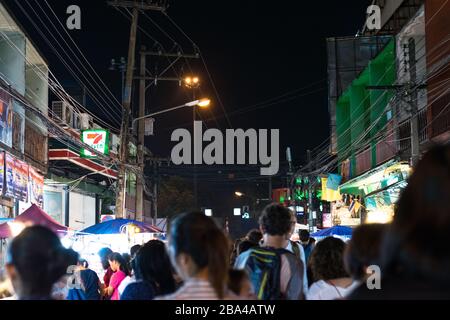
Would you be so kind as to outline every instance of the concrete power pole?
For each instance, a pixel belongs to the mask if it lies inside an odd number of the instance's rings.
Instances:
[[[133,74],[135,58],[135,53],[136,37],[138,18],[139,13],[137,8],[133,8],[132,13],[132,20],[129,45],[128,60],[125,84],[123,107],[123,112],[121,128],[120,147],[120,165],[118,178],[116,202],[116,214],[117,218],[126,218],[125,202],[126,196],[126,178],[125,180],[126,172],[126,165],[128,161],[129,150],[128,146],[129,140],[129,122],[131,106],[131,97]]]
[[[419,139],[418,113],[417,101],[418,95],[417,89],[413,88],[412,90],[411,87],[408,91],[410,95],[411,117],[410,121],[411,127],[411,164],[414,168],[418,161],[420,156],[420,152],[419,147],[420,146]],[[416,65],[415,42],[414,38],[410,38],[408,43],[409,63],[410,82],[411,86],[415,85],[416,81]]]
[[[131,112],[131,96],[135,63],[136,38],[138,23],[139,10],[153,10],[164,11],[165,7],[153,4],[149,1],[145,2],[139,1],[128,1],[117,0],[113,1],[109,1],[108,4],[115,7],[123,7],[132,9],[132,19],[130,33],[127,67],[123,103],[123,112],[121,128],[120,145],[119,159],[120,161],[117,185],[116,202],[116,214],[117,218],[126,218],[125,202],[126,196],[126,166],[128,162],[129,150],[129,124]]]
[[[308,218],[309,230],[312,234],[314,228],[313,213],[312,206],[313,202],[312,195],[312,178],[313,178],[311,174],[309,174],[308,179]],[[310,172],[312,172],[313,166],[311,156],[311,151],[307,149],[307,159],[308,165],[310,168]]]
[[[145,120],[143,119],[138,122],[138,144],[137,157],[139,168],[139,172],[142,174],[137,177],[136,194],[136,220],[143,221],[144,215],[144,184],[145,182],[143,178],[144,174],[144,166],[145,168],[144,160],[145,138]],[[146,83],[145,79],[146,71],[146,56],[145,52],[146,48],[143,46],[140,53],[140,75],[141,79],[139,81],[139,113],[138,117],[143,118],[145,115],[146,93]]]
[[[200,54],[183,54],[180,52],[176,54],[172,53],[164,53],[157,51],[148,51],[146,47],[142,45],[140,52],[140,70],[139,75],[133,79],[139,80],[139,117],[141,118],[145,116],[146,108],[146,103],[147,81],[157,82],[164,81],[181,83],[184,80],[179,77],[165,77],[151,76],[147,75],[147,56],[160,57],[169,59],[171,58],[198,59]],[[145,151],[145,120],[143,119],[138,121],[138,150],[137,157],[140,174],[137,178],[136,193],[136,220],[142,221],[144,217],[144,185],[145,181],[142,179],[144,174],[145,164],[144,149]],[[156,220],[157,210],[157,182],[154,180],[153,187],[153,216]]]

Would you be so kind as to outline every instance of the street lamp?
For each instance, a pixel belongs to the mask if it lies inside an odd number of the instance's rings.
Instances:
[[[235,193],[236,196],[240,197],[244,196],[244,193],[237,191]]]
[[[199,99],[201,100],[196,100],[189,102],[185,103],[185,104],[174,107],[167,109],[162,110],[157,112],[146,115],[142,117],[135,118],[132,123],[132,129],[134,133],[135,129],[136,122],[147,118],[153,117],[153,116],[169,112],[186,107],[194,107],[199,106],[197,107],[205,108],[209,106],[211,102],[210,99]]]
[[[200,80],[197,76],[191,77],[192,76],[187,76],[184,80],[184,82],[185,86],[192,89],[196,89],[199,88],[200,84]]]

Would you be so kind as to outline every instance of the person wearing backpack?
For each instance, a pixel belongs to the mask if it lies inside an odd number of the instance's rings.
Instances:
[[[278,204],[274,203],[267,206],[263,209],[259,222],[261,231],[263,234],[263,239],[260,247],[247,250],[238,257],[235,264],[235,269],[245,269],[249,276],[257,297],[260,300],[303,300],[305,295],[303,281],[304,266],[300,260],[294,254],[286,249],[289,242],[288,237],[291,232],[292,213],[289,209]]]

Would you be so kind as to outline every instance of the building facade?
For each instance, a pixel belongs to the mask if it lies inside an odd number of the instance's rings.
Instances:
[[[25,32],[6,8],[0,3],[0,190],[0,217],[14,217],[24,211],[33,203],[43,206],[43,180],[48,168],[47,146],[48,138],[47,126],[43,120],[48,114],[48,65]]]

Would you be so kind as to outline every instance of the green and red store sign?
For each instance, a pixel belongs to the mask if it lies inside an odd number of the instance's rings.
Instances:
[[[108,130],[100,129],[92,129],[90,130],[84,130],[81,134],[81,138],[82,142],[86,144],[100,153],[105,155],[109,155],[109,146],[110,134]],[[88,150],[83,148],[80,152],[80,156],[84,158],[96,158],[97,156]]]

